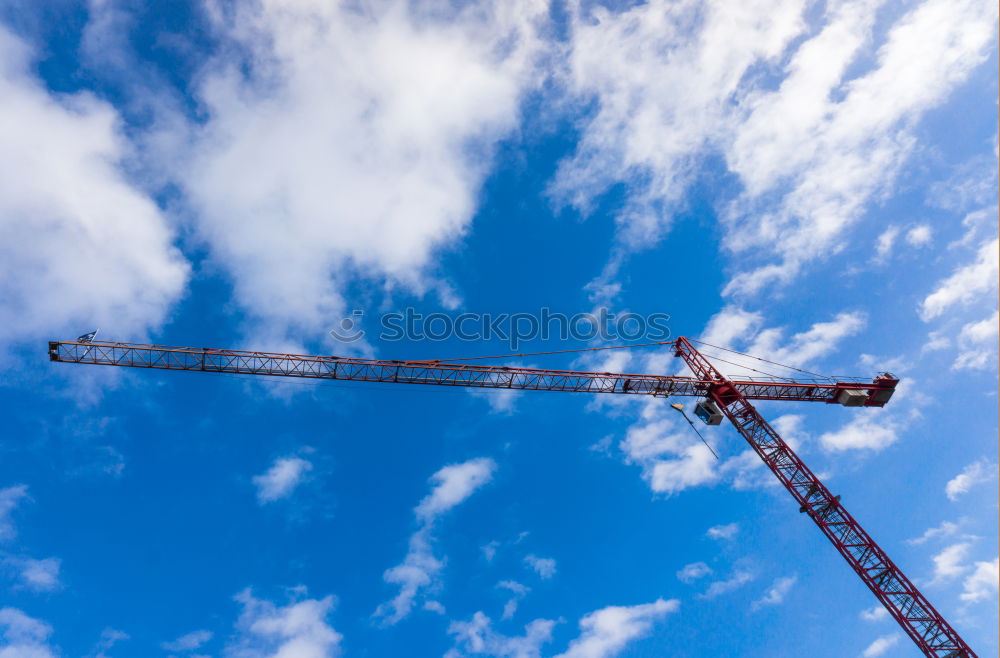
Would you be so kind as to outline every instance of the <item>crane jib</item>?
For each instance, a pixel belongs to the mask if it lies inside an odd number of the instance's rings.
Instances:
[[[48,344],[51,361],[102,365],[254,375],[471,387],[661,396],[706,396],[712,388],[719,385],[716,381],[683,376],[582,371],[475,365],[427,360],[387,360],[151,345],[115,342],[52,341]],[[732,383],[745,398],[753,400],[789,400],[821,402],[851,406],[883,406],[890,398],[898,380],[888,375],[881,375],[873,381],[850,381],[751,379],[737,380]]]

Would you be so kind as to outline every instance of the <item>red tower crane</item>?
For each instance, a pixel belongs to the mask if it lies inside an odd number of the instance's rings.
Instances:
[[[422,384],[483,388],[698,397],[705,399],[698,406],[697,415],[710,424],[718,424],[725,415],[800,506],[799,511],[807,514],[923,653],[934,658],[977,658],[974,652],[842,505],[839,495],[835,497],[750,403],[754,400],[799,400],[851,406],[885,406],[899,381],[886,372],[870,382],[727,378],[684,337],[669,342],[694,376],[634,374],[479,365],[431,360],[385,360],[287,354],[206,348],[178,347],[88,340],[89,336],[73,341],[49,341],[49,360],[60,362],[219,373],[297,377],[327,380]]]

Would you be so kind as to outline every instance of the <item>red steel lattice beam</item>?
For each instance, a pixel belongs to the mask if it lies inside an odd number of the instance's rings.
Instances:
[[[475,365],[434,361],[402,361],[321,356],[109,342],[50,341],[49,356],[52,361],[159,369],[293,377],[347,381],[379,382],[508,389],[666,396],[705,396],[711,382],[690,377]],[[866,392],[865,406],[883,406],[894,390],[897,380],[881,375],[873,381],[740,380],[733,383],[744,397],[755,400],[790,400],[836,403],[838,395],[845,390]]]
[[[756,410],[734,382],[727,379],[682,336],[676,343],[676,355],[685,361],[697,379],[713,381],[708,394],[798,503],[802,512],[807,513],[867,586],[925,655],[937,658],[975,658],[975,654],[956,632],[842,505],[839,496],[834,496]]]

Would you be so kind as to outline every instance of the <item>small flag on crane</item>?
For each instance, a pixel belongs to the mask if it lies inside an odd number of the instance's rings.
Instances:
[[[99,329],[80,336],[78,337],[77,342],[86,343],[92,342],[96,336],[99,330]]]

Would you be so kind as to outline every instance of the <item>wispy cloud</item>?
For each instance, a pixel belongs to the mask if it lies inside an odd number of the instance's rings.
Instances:
[[[993,480],[996,476],[996,465],[984,460],[979,460],[965,467],[963,471],[947,482],[945,489],[945,493],[950,500],[955,501],[962,495],[967,493],[975,486]]]
[[[715,526],[710,527],[706,532],[706,536],[713,539],[722,539],[729,540],[734,538],[739,531],[739,523],[733,522],[728,524]]]
[[[857,416],[836,430],[823,433],[819,438],[821,445],[830,452],[841,452],[851,450],[865,450],[880,451],[896,442],[899,438],[898,427],[893,418],[881,415],[862,409]]]
[[[616,655],[630,642],[648,634],[656,622],[679,609],[681,603],[676,599],[665,600],[659,599],[654,602],[632,606],[610,606],[588,614],[580,620],[579,625],[581,632],[578,638],[571,641],[566,651],[555,658],[604,658]]]
[[[953,580],[968,571],[968,566],[964,562],[972,545],[966,541],[948,546],[932,558],[934,569],[934,582],[944,582]]]
[[[236,633],[227,644],[224,654],[227,658],[268,658],[274,656],[313,656],[327,658],[335,658],[340,655],[341,634],[332,627],[327,620],[335,605],[335,600],[331,595],[320,599],[308,599],[295,600],[283,606],[254,597],[250,589],[239,593],[234,599],[244,607],[236,625]]]
[[[987,294],[996,288],[998,276],[998,262],[1000,250],[1000,241],[993,239],[983,243],[977,251],[975,261],[957,269],[954,273],[939,283],[933,292],[926,296],[920,307],[920,316],[925,322],[936,318],[955,305],[968,303]]]
[[[666,411],[660,408],[652,419],[645,419],[629,427],[620,447],[626,456],[626,461],[640,465],[644,476],[652,490],[659,493],[674,494],[690,487],[711,483],[719,479],[715,467],[715,458],[707,447],[696,440],[686,428],[671,417],[666,417]]]
[[[188,652],[196,650],[213,638],[213,632],[202,629],[185,634],[172,641],[162,643],[161,648],[169,652]]]
[[[253,477],[252,481],[257,488],[257,498],[262,505],[290,496],[296,488],[313,468],[312,463],[300,457],[285,457],[277,459],[265,473]]]
[[[940,525],[932,528],[928,528],[920,537],[910,539],[906,542],[912,545],[918,545],[923,544],[930,540],[948,537],[954,535],[958,529],[958,524],[948,521],[943,521]]]
[[[803,330],[792,333],[785,326],[766,326],[763,313],[747,311],[744,307],[729,304],[710,318],[700,338],[708,344],[737,350],[778,363],[799,368],[808,368],[837,350],[841,342],[861,332],[867,325],[867,315],[856,311],[845,311],[838,313],[828,320],[816,321]],[[728,354],[722,355],[705,346],[706,353],[724,356],[729,363],[718,362],[717,366],[729,377],[761,375],[755,369],[765,370],[780,376],[790,373],[777,366],[765,366],[758,361]]]
[[[879,604],[860,612],[860,618],[866,621],[872,622],[881,621],[889,619],[889,614],[885,607]]]
[[[519,601],[522,599],[531,591],[529,587],[515,581],[505,580],[497,584],[498,588],[506,590],[510,592],[511,596],[504,605],[503,611],[501,619],[506,620],[512,618],[516,611]]]
[[[524,634],[519,636],[507,636],[494,629],[490,618],[478,610],[469,621],[452,621],[448,628],[448,633],[454,636],[455,646],[445,654],[445,658],[461,658],[474,655],[502,658],[540,658],[542,645],[550,642],[555,621],[543,619],[537,619],[524,626]]]
[[[667,600],[659,599],[651,603],[632,606],[610,606],[588,613],[579,622],[580,634],[569,643],[566,650],[554,658],[610,658],[619,654],[628,644],[649,634],[656,622],[679,609],[680,603],[677,599]],[[542,646],[551,642],[555,620],[537,619],[524,626],[524,634],[514,636],[504,635],[494,629],[490,618],[481,612],[476,612],[469,621],[453,621],[447,631],[455,637],[455,646],[445,654],[445,658],[461,658],[475,655],[502,658],[540,658]]]
[[[4,542],[12,540],[16,535],[16,528],[11,517],[14,510],[18,505],[20,501],[27,497],[27,486],[22,484],[0,489],[0,542]]]
[[[975,562],[972,572],[963,582],[963,591],[960,596],[961,600],[970,603],[979,603],[997,595],[1000,578],[1000,559],[995,558],[989,562],[985,561]]]
[[[757,610],[763,607],[777,605],[783,602],[786,596],[791,589],[797,582],[797,575],[778,577],[772,584],[761,598],[754,601],[751,605],[751,610]]]
[[[555,559],[540,557],[534,554],[530,554],[524,557],[524,563],[537,573],[536,574],[543,579],[549,579],[553,577],[556,572],[557,563]]]
[[[967,323],[962,327],[958,339],[960,352],[952,366],[953,370],[978,369],[985,369],[996,366],[997,358],[997,337],[1000,330],[1000,314],[995,310],[992,315],[980,321]]]
[[[628,199],[618,218],[620,248],[631,251],[652,245],[668,228],[694,172],[694,164],[710,142],[716,141],[728,123],[729,108],[748,69],[779,56],[787,43],[804,29],[801,13],[805,4],[797,0],[784,0],[778,3],[742,2],[738,8],[684,3],[649,2],[614,11],[600,6],[580,7],[573,15],[566,84],[574,96],[587,103],[597,100],[597,111],[588,119],[574,155],[562,163],[551,190],[556,199],[586,211],[598,195],[620,181],[629,183]],[[615,277],[616,255],[602,277],[609,279]],[[595,288],[612,291],[616,288],[607,281]]]
[[[995,13],[977,1],[925,1],[894,22],[879,47],[873,68],[854,67],[875,37],[873,30],[882,1],[844,3],[829,7],[813,31],[805,21],[806,2],[786,0],[778,4],[741,3],[740,11],[653,1],[616,10],[587,6],[572,13],[566,87],[582,102],[595,104],[573,156],[562,162],[551,191],[558,200],[587,212],[596,198],[616,183],[626,184],[626,201],[618,217],[618,243],[591,291],[609,299],[619,292],[618,271],[626,254],[655,244],[681,209],[701,159],[720,153],[743,187],[723,214],[725,247],[746,262],[724,289],[728,295],[750,295],[773,283],[789,283],[807,261],[826,258],[842,248],[850,229],[867,211],[869,201],[890,190],[915,145],[914,126],[927,111],[942,102],[988,55]],[[752,69],[766,70],[779,79],[777,87],[760,84],[762,77],[745,74]],[[925,239],[918,230],[912,241]]]
[[[11,607],[0,608],[0,634],[3,638],[5,644],[0,649],[13,657],[54,658],[60,653],[53,647],[49,645],[48,640],[53,631],[52,627],[45,622],[29,616],[19,609]]]
[[[862,653],[863,658],[875,658],[884,654],[899,643],[901,636],[898,634],[889,634],[880,637],[873,641]]]
[[[712,569],[704,562],[694,562],[686,565],[676,573],[677,578],[683,582],[690,583],[707,575],[712,573]]]
[[[752,93],[747,104],[753,112],[737,129],[737,137],[728,153],[732,168],[739,172],[748,190],[727,215],[731,228],[724,241],[734,252],[771,251],[780,257],[777,263],[761,265],[734,277],[725,290],[730,294],[754,294],[773,282],[789,283],[809,259],[824,258],[844,244],[848,229],[866,213],[868,200],[891,189],[899,170],[914,148],[913,127],[920,116],[946,98],[986,58],[993,32],[994,12],[980,3],[931,0],[915,7],[892,26],[876,56],[876,67],[858,77],[846,80],[850,65],[871,35],[879,2],[842,4],[830,9],[823,29],[800,45],[788,65],[788,74],[777,91]]]
[[[487,458],[480,458],[443,467],[430,478],[436,485],[414,510],[420,528],[410,537],[408,552],[402,563],[387,570],[383,577],[386,582],[399,585],[399,593],[390,601],[380,604],[373,615],[387,625],[392,625],[409,615],[420,592],[434,585],[445,563],[434,556],[432,548],[432,532],[434,524],[440,517],[458,505],[491,480],[496,467],[495,461]]]
[[[891,254],[894,245],[896,240],[899,235],[900,231],[899,227],[891,226],[878,236],[876,243],[876,253],[875,260],[878,262],[885,262]]]
[[[698,595],[698,598],[707,599],[712,599],[737,589],[754,580],[754,576],[751,572],[741,569],[736,569],[728,579],[715,581],[711,583],[704,593]]]
[[[106,652],[111,650],[114,646],[121,642],[129,640],[130,636],[123,631],[108,627],[103,629],[99,640],[92,654],[93,658],[110,658]]]
[[[7,561],[18,571],[20,584],[28,589],[40,592],[57,590],[61,585],[59,577],[61,562],[59,558],[34,559],[30,558],[12,558]]]
[[[923,247],[929,245],[932,239],[933,232],[930,226],[926,224],[921,224],[908,230],[905,236],[906,243],[914,247]]]

